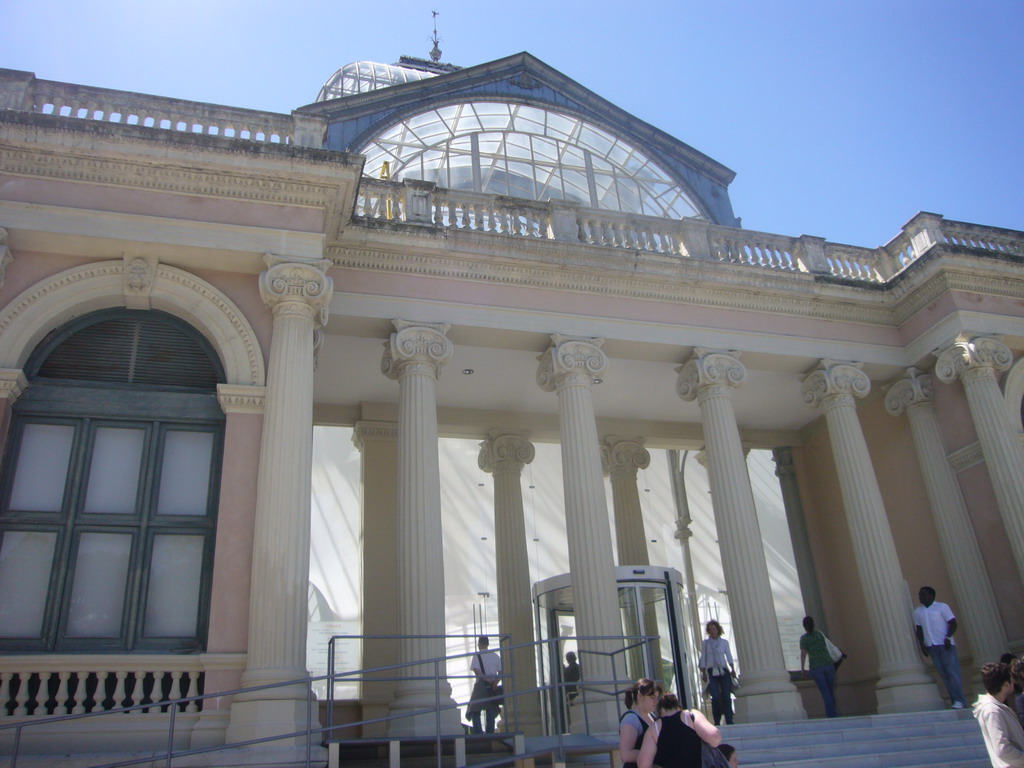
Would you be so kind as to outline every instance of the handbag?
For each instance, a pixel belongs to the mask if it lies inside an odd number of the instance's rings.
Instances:
[[[822,633],[827,651],[835,666],[837,669],[848,656],[843,652]]]
[[[712,747],[702,740],[702,768],[730,768],[729,764],[725,757],[716,747]]]

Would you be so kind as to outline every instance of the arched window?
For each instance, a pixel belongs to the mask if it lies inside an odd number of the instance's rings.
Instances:
[[[482,101],[443,106],[414,115],[386,129],[358,151],[367,157],[363,173],[374,178],[380,175],[384,161],[388,162],[392,180],[419,179],[433,182],[442,187],[537,200],[568,199],[593,208],[672,218],[700,215],[699,208],[673,178],[641,150],[595,124],[569,114],[524,104]]]
[[[220,364],[206,340],[183,321],[159,311],[103,310],[78,319],[51,333],[36,349],[24,369],[30,386],[15,404],[0,482],[0,649],[31,651],[199,651],[205,647],[222,449],[224,415],[217,404],[216,385],[224,379]]]

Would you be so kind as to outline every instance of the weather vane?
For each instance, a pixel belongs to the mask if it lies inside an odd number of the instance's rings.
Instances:
[[[432,11],[433,21],[433,38],[432,36],[433,47],[430,53],[431,60],[436,63],[439,62],[442,54],[439,44],[440,40],[438,36],[436,24],[436,19],[439,14],[437,11]]]

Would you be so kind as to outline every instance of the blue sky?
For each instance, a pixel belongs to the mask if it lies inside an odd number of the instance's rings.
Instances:
[[[467,67],[525,50],[619,106],[699,149],[738,173],[730,189],[734,207],[745,227],[790,235],[809,234],[863,246],[883,245],[920,209],[951,218],[1024,230],[1024,0],[706,0],[635,0],[619,4],[526,0],[505,6],[457,0],[389,0],[380,3],[312,0],[270,3],[263,0],[0,0],[0,67],[32,71],[42,78],[281,112],[312,102],[324,81],[341,65],[359,58],[393,63],[401,54],[428,55],[432,10],[437,10],[444,60]]]

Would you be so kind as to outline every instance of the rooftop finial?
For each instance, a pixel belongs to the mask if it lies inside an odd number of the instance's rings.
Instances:
[[[436,19],[439,14],[437,11],[432,11],[433,19],[433,38],[432,36],[433,47],[429,54],[432,61],[436,63],[439,62],[442,54],[439,44],[440,40],[438,36],[436,25]]]

